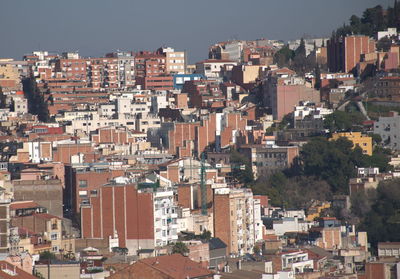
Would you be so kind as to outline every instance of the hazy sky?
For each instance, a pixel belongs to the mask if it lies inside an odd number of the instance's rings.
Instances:
[[[385,7],[393,4],[394,0],[196,0],[65,0],[0,0],[0,57],[11,57],[19,59],[26,53],[39,49],[57,52],[78,50],[84,56],[99,56],[114,50],[154,50],[163,45],[173,47],[177,50],[187,50],[190,62],[195,62],[208,56],[208,46],[216,42],[235,38],[242,39],[254,39],[261,38],[287,40],[299,38],[304,34],[315,36],[329,36],[332,30],[346,22],[353,13],[361,16],[364,9],[379,4]]]

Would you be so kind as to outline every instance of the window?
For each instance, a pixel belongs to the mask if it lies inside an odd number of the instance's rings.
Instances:
[[[87,180],[79,180],[79,187],[82,188],[86,188],[87,186]]]
[[[87,197],[87,193],[88,195],[87,191],[79,191],[79,197]]]
[[[57,240],[58,238],[58,233],[51,233],[51,240]]]
[[[97,190],[91,190],[90,192],[91,196],[97,196],[98,192]]]

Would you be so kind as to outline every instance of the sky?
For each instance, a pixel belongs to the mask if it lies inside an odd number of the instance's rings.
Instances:
[[[329,37],[332,31],[347,22],[352,14],[360,16],[365,9],[379,4],[386,8],[389,4],[393,5],[394,0],[196,0],[66,0],[0,0],[0,58],[8,58],[21,59],[23,55],[36,50],[44,50],[57,53],[65,51],[78,51],[83,56],[100,56],[116,50],[155,50],[161,46],[169,46],[179,50],[187,50],[190,64],[208,57],[208,46],[218,42],[233,39],[243,39],[247,40],[261,38],[282,40],[286,41],[300,38],[305,35],[316,37]]]

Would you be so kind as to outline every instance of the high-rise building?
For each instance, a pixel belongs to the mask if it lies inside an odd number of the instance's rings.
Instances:
[[[352,35],[344,37],[332,38],[328,41],[328,67],[330,72],[349,72],[354,70],[357,65],[361,60],[361,55],[364,54],[370,53],[375,51],[375,41],[367,36]]]
[[[155,246],[163,246],[176,241],[178,238],[177,231],[178,227],[177,220],[178,216],[177,207],[174,201],[174,194],[172,190],[165,190],[159,189],[154,192],[153,198],[154,206],[154,217],[155,239]]]
[[[259,226],[261,226],[261,218],[260,214],[259,203],[254,201],[253,195],[251,189],[239,189],[222,188],[218,189],[215,189],[214,202],[214,236],[219,238],[228,245],[227,250],[230,253],[242,255],[246,253],[252,253],[255,242],[260,235],[259,230]],[[255,210],[254,206],[258,207]]]

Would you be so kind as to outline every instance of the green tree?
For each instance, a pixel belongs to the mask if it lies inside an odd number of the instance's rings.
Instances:
[[[353,14],[350,18],[350,25],[354,34],[360,34],[361,30],[361,24],[362,26],[361,20],[358,16],[354,15]]]
[[[279,67],[289,67],[290,65],[291,60],[293,59],[295,55],[293,50],[290,49],[288,45],[286,45],[274,54],[274,63],[278,64]]]
[[[54,260],[56,259],[56,255],[53,253],[49,251],[45,251],[41,253],[40,254],[40,260]]]
[[[301,56],[305,57],[306,55],[306,53],[305,42],[303,38],[301,38],[299,46],[295,51],[295,56]]]
[[[376,46],[378,51],[387,52],[390,50],[392,43],[391,39],[387,38],[388,37],[383,37],[377,42]]]
[[[252,187],[254,194],[268,195],[271,201],[271,204],[275,206],[281,206],[287,208],[307,208],[313,200],[319,200],[323,201],[328,200],[332,197],[330,187],[326,182],[315,177],[301,176],[296,176],[288,178],[283,172],[277,172],[266,178],[260,178]]]
[[[352,143],[345,138],[341,138],[336,141],[329,141],[324,138],[314,138],[305,145],[304,145],[299,158],[302,169],[304,175],[311,176],[315,176],[328,182],[333,192],[347,193],[348,184],[349,178],[354,176],[355,172],[354,164],[349,155],[352,154]]]
[[[376,248],[377,243],[383,241],[392,241],[396,242],[400,240],[400,180],[396,178],[395,180],[383,181],[378,185],[376,201],[373,203],[372,208],[364,217],[362,224],[359,226],[359,230],[367,230],[369,242]]]
[[[201,235],[200,234],[200,239],[208,241],[210,240],[212,236],[210,231],[204,229]]]
[[[174,254],[177,253],[182,255],[185,256],[189,253],[189,250],[187,246],[182,242],[176,242],[173,247],[172,249],[172,253]]]
[[[244,184],[248,184],[254,181],[254,178],[252,170],[250,161],[247,157],[236,150],[232,148],[230,152],[230,160],[232,167],[232,174],[233,178]],[[244,165],[245,167],[243,170],[242,167],[240,167]]]
[[[326,116],[324,122],[324,127],[330,131],[330,132],[343,131],[356,131],[360,129],[360,126],[364,120],[364,116],[359,112],[358,111],[350,112],[340,111],[338,110],[331,114]]]

